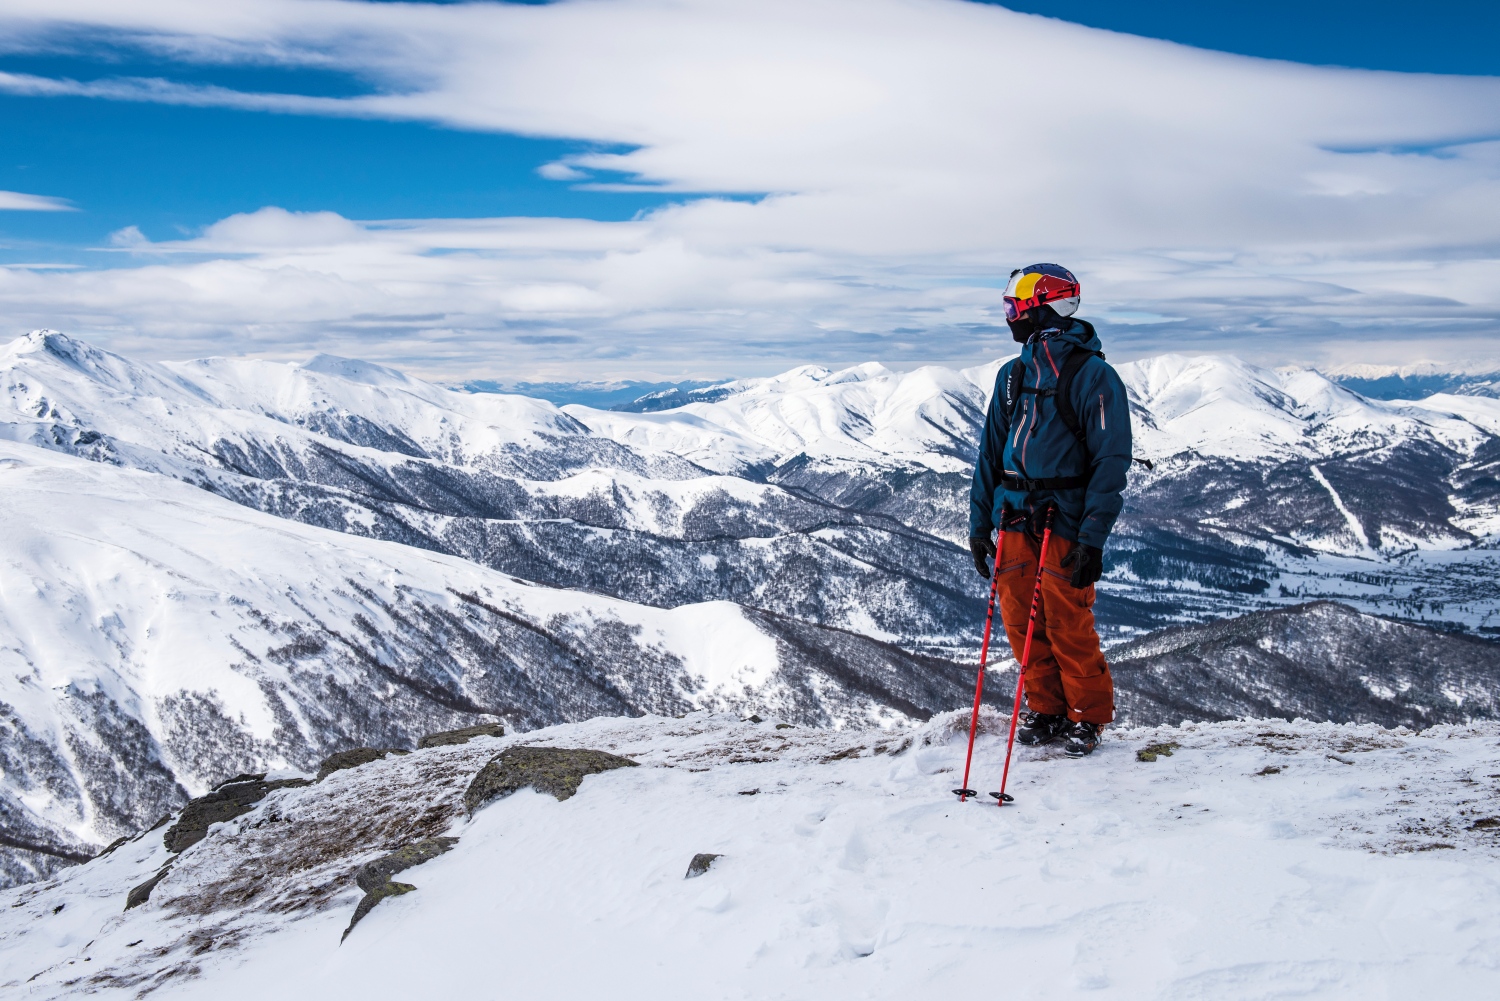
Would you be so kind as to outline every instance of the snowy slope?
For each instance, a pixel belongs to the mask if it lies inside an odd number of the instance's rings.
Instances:
[[[712,468],[737,471],[746,464],[771,459],[780,463],[796,455],[853,462],[909,462],[940,471],[964,472],[971,469],[975,453],[974,424],[981,421],[990,386],[977,384],[970,374],[929,365],[906,373],[895,373],[874,362],[838,371],[808,365],[771,378],[735,381],[714,388],[729,394],[720,401],[690,403],[678,409],[644,414],[601,411],[577,405],[562,408],[593,430],[619,441],[664,449]]]
[[[953,613],[972,598],[952,543],[892,518],[872,516],[752,478],[716,475],[670,452],[621,444],[591,431],[544,401],[457,393],[416,382],[383,368],[323,357],[301,366],[223,360],[143,366],[56,333],[40,332],[14,342],[0,360],[0,387],[10,412],[0,417],[0,437],[169,476],[282,518],[452,554],[536,582],[605,592],[630,601],[671,606],[722,599],[911,643],[951,640]]]
[[[0,367],[11,410],[0,434],[94,459],[164,473],[283,518],[449,553],[525,579],[667,606],[724,599],[925,649],[951,651],[972,639],[980,586],[964,563],[968,474],[996,366],[897,373],[872,364],[836,371],[814,367],[713,387],[710,401],[652,413],[621,413],[440,389],[377,366],[326,357],[298,366],[226,359],[142,366],[57,334],[37,333],[11,344]],[[1229,357],[1168,355],[1119,366],[1132,396],[1139,452],[1158,461],[1154,473],[1136,469],[1113,546],[1099,614],[1110,635],[1239,613],[1247,604],[1330,597],[1376,611],[1500,629],[1500,593],[1482,583],[1500,573],[1492,549],[1500,540],[1500,403],[1480,397],[1434,397],[1418,402],[1365,400],[1312,371],[1259,369]]]
[[[586,438],[586,432],[549,403],[520,396],[466,394],[442,389],[371,364],[321,355],[300,366],[239,359],[217,359],[165,364],[136,363],[52,331],[37,331],[0,350],[0,384],[16,423],[11,435],[38,438],[55,426],[91,429],[125,445],[199,463],[218,441],[259,437],[281,439],[291,448],[305,448],[316,435],[401,454],[484,467],[507,468],[506,455],[520,448],[542,449],[556,438]]]
[[[599,433],[710,462],[729,456],[774,456],[779,463],[797,455],[856,461],[908,461],[965,473],[973,466],[975,424],[982,421],[999,363],[961,372],[930,366],[899,374],[872,363],[837,371],[807,365],[774,378],[731,382],[715,388],[726,397],[647,414],[600,411],[575,404],[562,409]],[[1267,370],[1226,355],[1192,356],[1169,354],[1116,366],[1143,424],[1137,428],[1137,452],[1157,460],[1182,453],[1251,461],[1329,458],[1354,445],[1429,438],[1471,452],[1500,429],[1496,401],[1475,397],[1436,396],[1422,401],[1369,401],[1309,369]]]
[[[656,609],[593,594],[539,587],[450,556],[319,529],[263,514],[169,479],[14,443],[0,447],[0,730],[4,772],[0,780],[0,834],[76,853],[144,828],[187,796],[238,772],[312,766],[326,754],[357,743],[399,746],[410,733],[470,724],[485,714],[522,729],[606,714],[754,705],[806,722],[859,723],[923,716],[960,698],[966,683],[862,638],[803,627],[723,601]],[[47,861],[30,853],[1,853],[8,881]]]
[[[983,586],[963,553],[970,463],[996,367],[895,373],[874,364],[836,371],[811,367],[715,387],[712,400],[648,414],[600,412],[519,397],[451,392],[369,364],[322,356],[300,366],[230,359],[142,365],[59,334],[38,331],[0,350],[0,422],[9,531],[0,550],[4,656],[19,680],[0,682],[6,754],[1,834],[77,853],[155,819],[158,810],[237,770],[308,764],[351,740],[378,742],[490,713],[529,728],[592,715],[707,705],[773,707],[803,723],[912,719],[960,702],[983,613]],[[1436,396],[1417,402],[1364,400],[1311,371],[1265,371],[1226,357],[1164,356],[1119,367],[1132,395],[1141,452],[1159,459],[1155,472],[1134,474],[1096,610],[1107,638],[1315,599],[1334,599],[1366,610],[1487,630],[1500,628],[1500,403],[1484,397]],[[1256,705],[1301,704],[1302,692],[1258,693]]]
[[[1500,535],[1500,403],[1483,397],[1438,395],[1419,401],[1368,400],[1309,370],[1265,370],[1229,356],[1166,355],[1117,366],[1131,396],[1138,454],[1156,461],[1155,471],[1134,470],[1126,505],[1107,559],[1108,580],[1097,609],[1107,629],[1128,632],[1174,620],[1218,618],[1261,605],[1323,597],[1351,602],[1372,611],[1453,622],[1472,628],[1500,628],[1500,564],[1493,552]],[[575,406],[565,409],[595,432],[638,444],[677,449],[704,465],[723,455],[731,468],[750,458],[774,460],[768,481],[853,509],[879,513],[960,544],[966,529],[968,470],[997,366],[993,365],[957,373],[928,369],[903,374],[868,365],[839,371],[803,368],[779,378],[724,384],[721,398],[654,413],[606,413]]]
[[[958,804],[948,792],[963,765],[963,725],[952,715],[905,734],[780,728],[701,714],[685,718],[603,719],[377,761],[301,789],[283,789],[184,852],[140,907],[124,910],[125,895],[169,861],[158,830],[46,883],[11,892],[0,911],[0,986],[28,997],[279,997],[374,998],[501,995],[528,998],[916,998],[969,995],[979,986],[1024,998],[1222,998],[1489,997],[1494,991],[1500,892],[1496,727],[1439,727],[1420,735],[1376,728],[1253,721],[1119,732],[1086,762],[1023,751],[1013,777],[1016,805]],[[470,778],[496,753],[517,743],[608,750],[641,764],[591,776],[565,802],[525,789],[466,815],[459,800]],[[435,832],[458,838],[451,851],[395,877],[416,890],[383,901],[339,944],[356,903],[355,867]],[[989,716],[975,756],[979,788],[992,788],[1001,767],[1000,716]],[[722,855],[701,877],[683,879],[689,859],[704,852]],[[1174,752],[1141,762],[1135,752],[1164,743]]]

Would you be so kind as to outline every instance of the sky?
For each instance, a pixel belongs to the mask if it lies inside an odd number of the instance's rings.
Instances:
[[[1405,3],[984,3],[956,0],[570,0],[546,4],[369,3],[350,0],[137,0],[0,0],[0,338],[48,326],[139,357],[352,355],[453,382],[766,375],[801,363],[974,364],[1010,350],[998,294],[1011,267],[1049,259],[1073,268],[1112,358],[1209,349],[1272,363],[1500,363],[1500,4],[1448,4],[1436,19]]]

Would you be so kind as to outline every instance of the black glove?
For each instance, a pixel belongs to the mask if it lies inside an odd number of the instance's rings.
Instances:
[[[1073,550],[1061,560],[1061,567],[1072,567],[1071,586],[1077,589],[1083,589],[1089,587],[1100,579],[1102,572],[1102,549],[1080,543],[1074,546]]]
[[[997,551],[996,547],[988,535],[970,537],[969,543],[976,570],[981,577],[988,579],[991,575],[990,561],[995,558]]]

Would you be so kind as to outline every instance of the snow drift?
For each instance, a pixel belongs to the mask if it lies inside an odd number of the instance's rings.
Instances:
[[[504,993],[527,998],[923,997],[963,993],[1003,972],[1015,993],[1052,997],[1423,996],[1431,987],[1484,997],[1493,981],[1500,821],[1494,808],[1500,732],[1493,724],[1411,731],[1264,720],[1118,731],[1085,763],[1051,752],[1021,752],[1013,807],[959,803],[948,793],[964,760],[963,722],[947,716],[900,736],[885,730],[818,730],[697,713],[682,718],[603,719],[393,756],[274,793],[174,858],[155,830],[51,881],[11,892],[0,911],[0,986],[35,997],[392,997]],[[639,764],[587,776],[565,801],[526,789],[467,811],[463,794],[487,762],[513,748],[596,748]],[[426,860],[395,875],[408,891],[382,899],[339,944],[361,897],[360,868],[404,851]],[[981,786],[998,778],[1003,742],[982,734],[975,764]],[[126,910],[131,890],[159,876],[147,898]],[[692,859],[717,854],[700,876],[685,880]],[[442,854],[408,849],[450,837]]]

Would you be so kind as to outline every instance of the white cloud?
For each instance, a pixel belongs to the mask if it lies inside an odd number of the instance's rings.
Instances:
[[[1317,68],[1210,53],[952,0],[574,0],[546,5],[424,5],[248,0],[231,5],[161,0],[123,5],[101,0],[8,0],[0,25],[27,45],[78,27],[109,31],[182,59],[284,63],[344,69],[377,82],[377,92],[352,99],[250,94],[152,81],[67,82],[0,76],[0,89],[262,108],[286,112],[386,117],[618,144],[632,151],[575,156],[541,169],[560,182],[603,169],[668,191],[764,194],[759,200],[694,200],[624,224],[529,219],[366,223],[272,209],[219,222],[197,239],[131,247],[163,257],[116,272],[0,275],[0,304],[12,319],[153,344],[159,352],[329,348],[456,373],[737,370],[805,359],[973,360],[1004,346],[996,283],[1012,266],[1040,259],[1064,262],[1084,278],[1085,310],[1122,318],[1109,334],[1122,355],[1179,343],[1275,358],[1348,355],[1348,341],[1445,337],[1449,353],[1491,352],[1500,316],[1500,80]]]
[[[561,181],[569,181],[580,180],[590,177],[588,173],[561,161],[547,163],[538,168],[537,173],[544,178]]]
[[[61,211],[77,211],[76,207],[65,199],[47,196],[0,190],[0,210],[56,212]]]

